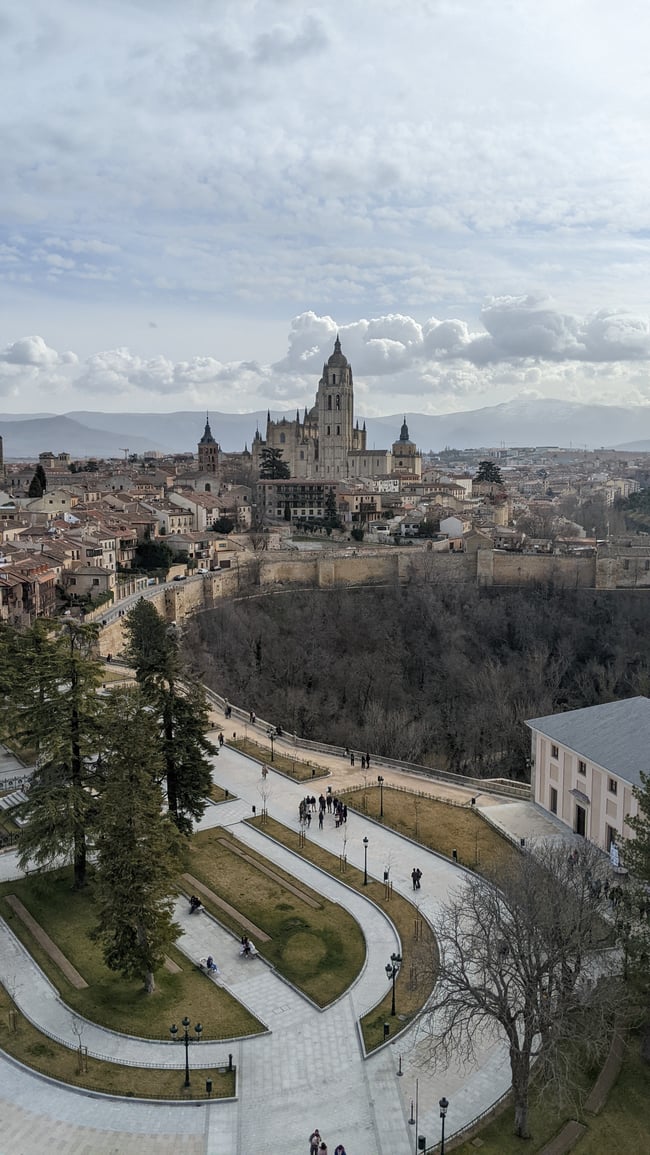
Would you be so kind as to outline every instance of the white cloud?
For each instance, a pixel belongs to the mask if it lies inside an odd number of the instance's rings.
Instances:
[[[0,361],[15,365],[49,368],[66,364],[75,364],[77,360],[76,355],[70,352],[59,353],[48,346],[41,336],[29,336],[15,341],[0,352]]]

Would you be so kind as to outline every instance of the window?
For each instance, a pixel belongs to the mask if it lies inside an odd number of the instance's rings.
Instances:
[[[328,404],[327,406],[328,410],[332,410],[332,399],[331,395],[328,395]]]
[[[630,567],[630,563],[629,559],[624,559],[623,564],[623,569],[628,571]]]
[[[337,425],[336,428],[336,434],[339,435],[340,435],[340,425]]]
[[[617,792],[617,786],[618,784],[616,778],[609,778],[608,783],[608,792],[616,796]]]
[[[99,583],[99,579],[95,578],[93,580],[93,586],[97,586],[101,583]]]
[[[284,433],[280,433],[280,442],[281,444],[285,444],[286,438]]]
[[[301,450],[300,453],[300,460],[304,460],[304,451]]]
[[[341,406],[340,399],[340,394],[336,394],[336,409],[340,411]]]
[[[586,776],[587,769],[586,766],[586,762],[582,760],[578,760],[578,773],[583,776]]]
[[[606,844],[607,852],[609,853],[612,843],[616,841],[617,835],[616,829],[609,825],[607,825],[606,830]]]
[[[553,744],[551,746],[551,757],[555,759],[559,758],[559,750],[557,745]]]
[[[558,793],[556,788],[550,786],[550,792],[549,809],[552,814],[557,814],[558,798]]]
[[[328,425],[326,428],[326,432],[328,436],[331,434],[331,427]]]
[[[336,375],[334,372],[332,375],[332,384],[335,385],[336,383]]]

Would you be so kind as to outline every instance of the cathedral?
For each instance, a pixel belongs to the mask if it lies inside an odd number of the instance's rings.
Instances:
[[[412,478],[421,477],[421,455],[410,440],[405,418],[399,439],[391,449],[367,449],[365,422],[362,428],[354,420],[354,401],[352,369],[341,349],[341,343],[337,336],[332,354],[324,365],[313,408],[305,411],[302,420],[298,411],[294,422],[283,418],[275,422],[268,413],[265,440],[257,431],[252,446],[252,462],[255,472],[259,472],[262,450],[268,448],[280,450],[284,461],[289,465],[292,477],[334,482],[353,478],[362,479],[394,476]]]

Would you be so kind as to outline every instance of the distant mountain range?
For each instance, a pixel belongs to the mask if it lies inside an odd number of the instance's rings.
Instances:
[[[410,437],[422,451],[507,446],[531,446],[550,445],[592,449],[604,446],[638,452],[650,450],[650,407],[625,407],[582,404],[554,399],[512,401],[476,410],[442,415],[406,414]],[[183,411],[172,413],[111,413],[80,411],[59,415],[35,415],[14,414],[0,417],[0,433],[4,440],[4,459],[35,459],[41,451],[68,452],[74,457],[123,457],[125,450],[140,454],[147,449],[165,452],[195,452],[206,421],[203,412]],[[263,410],[247,414],[210,413],[211,430],[224,451],[235,451],[251,445],[257,427],[264,435],[267,412]],[[398,438],[404,414],[366,419],[368,448],[387,448]],[[295,419],[295,410],[272,413],[275,418]]]

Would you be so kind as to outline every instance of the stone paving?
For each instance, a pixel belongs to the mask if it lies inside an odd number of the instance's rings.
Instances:
[[[246,1155],[254,1150],[304,1155],[308,1136],[317,1125],[331,1150],[342,1141],[349,1155],[407,1155],[415,1150],[415,1127],[409,1123],[412,1100],[419,1096],[419,1131],[433,1144],[439,1131],[438,1100],[444,1093],[449,1100],[448,1133],[455,1131],[484,1110],[509,1086],[506,1049],[498,1039],[486,1047],[476,1068],[432,1072],[427,1063],[425,1033],[415,1025],[390,1044],[364,1059],[357,1020],[387,992],[385,964],[400,942],[388,917],[364,897],[243,822],[262,803],[260,765],[225,746],[214,760],[214,780],[236,797],[228,802],[208,807],[199,827],[225,829],[302,882],[348,909],[361,925],[367,944],[366,964],[352,988],[330,1008],[320,1012],[260,959],[241,960],[236,940],[204,912],[190,916],[186,900],[179,901],[176,913],[185,933],[179,945],[193,961],[211,952],[220,964],[220,981],[265,1025],[265,1033],[250,1039],[222,1043],[202,1042],[200,1060],[190,1052],[196,1066],[225,1065],[230,1052],[238,1070],[238,1100],[229,1103],[169,1104],[111,1100],[58,1086],[0,1057],[1,1155],[27,1155],[45,1150],[92,1153],[181,1151],[206,1155]],[[388,865],[394,889],[412,899],[410,872],[416,863],[424,873],[417,904],[429,919],[463,876],[460,868],[360,815],[351,814],[347,824],[337,829],[328,815],[322,832],[314,821],[308,837],[363,869],[363,838],[368,837],[368,873],[379,879]],[[0,921],[0,975],[14,987],[20,1009],[51,1035],[74,1046],[73,1016],[7,926]],[[86,1022],[82,1039],[91,1054],[117,1058],[122,1062],[182,1067],[185,1055],[171,1043],[127,1038]],[[556,828],[545,829],[540,812],[530,805],[481,795],[476,802],[518,837],[557,835]],[[298,801],[318,783],[295,783],[271,771],[264,788],[269,814],[298,832]],[[333,789],[362,780],[364,775],[334,756],[323,755]],[[416,775],[417,787],[447,798],[457,789]],[[14,853],[0,855],[0,879],[19,876]],[[393,773],[402,785],[406,776],[399,771],[384,771],[387,786]],[[403,1076],[396,1074],[401,1055]]]

